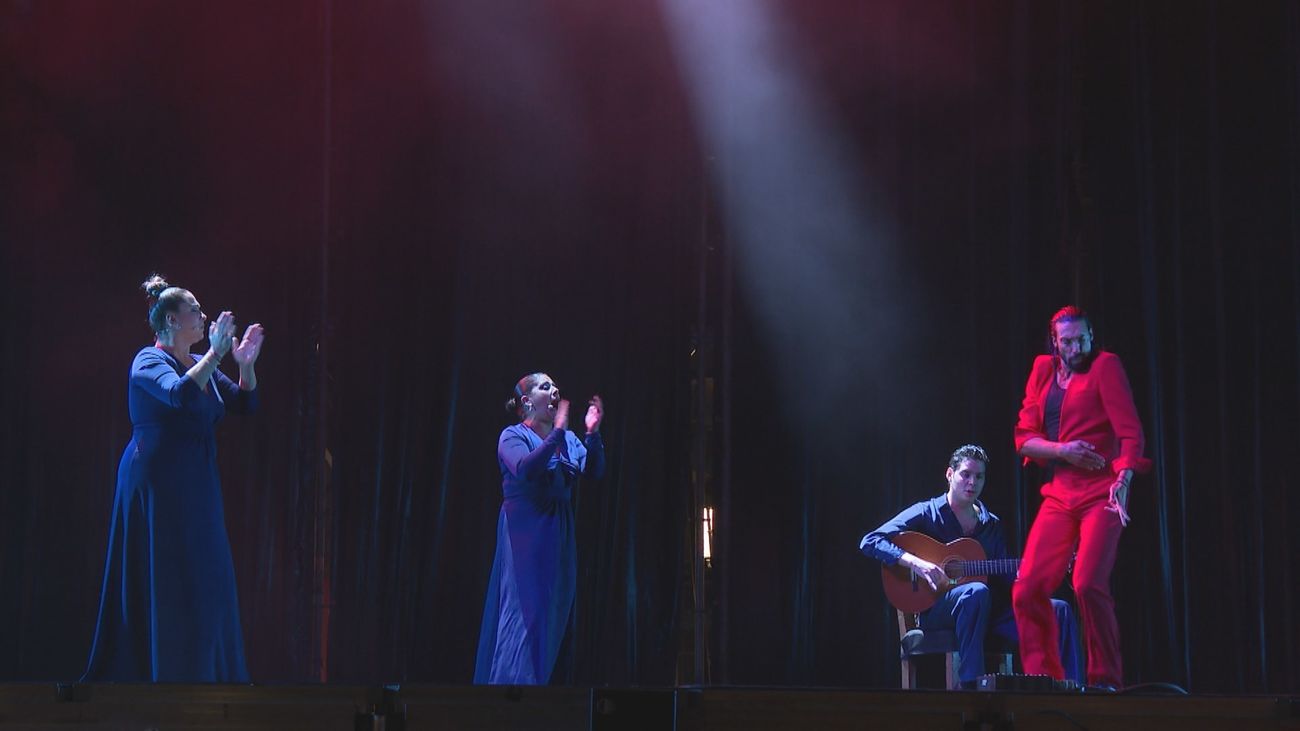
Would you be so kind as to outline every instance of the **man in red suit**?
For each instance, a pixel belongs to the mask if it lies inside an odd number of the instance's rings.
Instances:
[[[1072,581],[1081,614],[1087,659],[1087,678],[1090,685],[1114,689],[1123,684],[1118,628],[1109,583],[1122,528],[1130,521],[1126,509],[1132,475],[1149,471],[1150,461],[1143,456],[1144,437],[1124,368],[1115,353],[1093,350],[1092,327],[1084,311],[1069,305],[1055,314],[1049,324],[1052,354],[1039,356],[1033,364],[1015,431],[1015,443],[1019,454],[1044,466],[1043,503],[1029,532],[1019,575],[1012,592],[1013,607],[1021,636],[1021,655],[1025,673],[1064,677],[1057,646],[1057,626],[1048,598],[1062,580],[1078,543]]]

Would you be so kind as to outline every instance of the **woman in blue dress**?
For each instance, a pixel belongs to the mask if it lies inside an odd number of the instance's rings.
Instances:
[[[254,368],[263,340],[262,326],[254,324],[238,339],[232,313],[224,312],[206,329],[206,317],[194,295],[155,276],[143,284],[149,298],[149,320],[157,339],[134,357],[129,378],[128,405],[134,432],[119,465],[97,627],[84,680],[163,682],[247,682],[236,586],[216,461],[214,427],[227,410],[246,414],[257,408],[257,380]],[[239,366],[238,385],[217,369],[228,352]],[[200,357],[189,352],[207,334],[209,349]]]
[[[586,437],[581,441],[567,428],[569,402],[560,398],[559,388],[546,373],[534,373],[521,378],[505,407],[522,421],[502,431],[498,444],[498,458],[503,480],[503,501],[498,520],[496,550],[486,599],[475,670],[475,684],[543,685],[550,681],[572,612],[576,591],[576,539],[572,491],[582,476],[602,477],[605,461],[599,429],[604,414],[600,396],[593,396],[585,415]]]

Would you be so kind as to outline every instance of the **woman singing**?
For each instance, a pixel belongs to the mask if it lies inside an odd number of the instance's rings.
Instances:
[[[503,430],[498,441],[498,459],[503,479],[503,501],[498,520],[496,551],[485,604],[474,682],[481,684],[547,685],[560,652],[576,595],[576,558],[575,517],[570,495],[582,475],[598,478],[604,473],[604,451],[599,431],[604,412],[600,396],[593,396],[585,415],[586,437],[582,442],[567,429],[569,402],[560,398],[558,386],[545,373],[533,373],[520,379],[505,407],[522,421]]]
[[[149,299],[149,322],[155,333],[155,343],[139,351],[131,366],[127,399],[134,432],[119,465],[98,620],[84,680],[199,682],[247,682],[235,579],[216,462],[214,427],[227,410],[248,414],[257,407],[257,380],[254,368],[264,338],[260,324],[249,326],[242,339],[236,338],[233,314],[225,311],[205,330],[206,317],[194,295],[155,276],[143,284]],[[237,362],[241,379],[237,385],[217,369],[227,353]],[[210,348],[200,357],[189,352],[206,334]]]

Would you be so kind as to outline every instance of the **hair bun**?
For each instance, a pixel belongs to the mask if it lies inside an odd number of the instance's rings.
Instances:
[[[158,298],[164,291],[170,287],[166,280],[160,274],[154,274],[143,283],[142,287],[150,298]]]

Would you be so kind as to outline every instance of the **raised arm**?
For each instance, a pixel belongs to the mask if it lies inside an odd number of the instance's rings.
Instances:
[[[584,441],[587,451],[583,474],[588,477],[599,480],[604,474],[606,463],[603,441],[599,433],[599,429],[603,421],[604,411],[602,398],[598,395],[594,395],[591,400],[584,420],[587,431]]]
[[[182,367],[188,367],[184,375],[178,375],[171,361],[160,350],[146,349],[138,353],[132,365],[131,383],[168,406],[179,409],[192,405],[207,388],[207,384],[230,345],[229,333],[233,330],[233,316],[226,311],[209,328],[210,349],[204,356],[192,362],[177,362]],[[193,357],[186,355],[187,361]]]
[[[169,360],[160,353],[150,350],[146,350],[139,353],[133,363],[130,377],[132,384],[172,408],[181,409],[193,404],[200,396],[206,384],[206,379],[215,369],[215,363],[209,367],[202,364],[202,358],[183,376],[179,375]],[[198,378],[204,379],[201,383]]]
[[[206,391],[207,385],[213,374],[217,371],[220,361],[231,348],[234,329],[234,321],[232,312],[226,311],[220,314],[215,322],[211,323],[209,327],[209,349],[207,353],[193,364],[186,374],[202,391]]]
[[[589,432],[586,436],[584,442],[587,452],[583,472],[584,476],[594,479],[601,479],[604,475],[606,464],[605,453],[602,438],[598,432]]]
[[[240,373],[239,389],[248,393],[257,389],[257,378],[255,370],[255,364],[260,354],[264,336],[264,328],[256,322],[248,327],[243,338],[232,342],[231,353],[239,367]]]
[[[247,414],[256,412],[260,405],[259,390],[255,388],[249,389],[244,388],[246,381],[242,378],[238,384],[218,370],[214,374],[227,410],[232,413]]]
[[[536,449],[530,449],[528,442],[524,437],[510,430],[503,432],[498,444],[498,455],[500,462],[512,476],[533,479],[545,471],[550,459],[564,442],[566,430],[557,428],[552,430]]]

